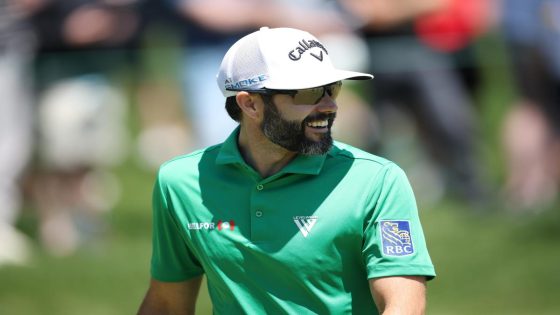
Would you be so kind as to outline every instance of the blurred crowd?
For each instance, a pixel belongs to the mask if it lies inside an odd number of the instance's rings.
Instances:
[[[460,200],[475,208],[485,208],[485,203],[500,200],[499,207],[515,213],[535,213],[556,201],[560,179],[560,0],[136,0],[0,0],[0,263],[24,263],[29,257],[30,238],[16,228],[23,208],[30,208],[37,220],[37,242],[51,255],[69,255],[107,231],[106,215],[119,200],[120,184],[112,170],[128,159],[154,171],[165,159],[223,141],[237,124],[226,115],[223,98],[215,82],[216,71],[228,47],[240,37],[263,26],[301,28],[321,38],[338,67],[374,73],[375,79],[367,83],[347,83],[339,100],[340,109],[334,129],[335,138],[398,162],[407,172],[420,202],[429,205],[448,197]],[[487,166],[479,151],[483,135],[480,124],[482,111],[476,100],[482,85],[477,41],[489,34],[497,35],[506,48],[504,59],[515,84],[515,100],[504,106],[508,109],[500,122],[500,147],[494,149],[503,154],[504,177],[496,181],[489,179]]]

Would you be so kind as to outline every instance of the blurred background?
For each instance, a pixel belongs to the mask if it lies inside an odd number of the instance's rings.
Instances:
[[[416,193],[422,222],[438,277],[428,285],[428,314],[558,314],[560,310],[560,205],[558,194],[560,179],[560,0],[166,0],[0,0],[0,315],[135,314],[148,287],[151,246],[151,190],[156,170],[165,159],[223,141],[235,126],[224,110],[224,100],[214,80],[225,50],[240,37],[263,26],[301,28],[314,34],[325,44],[336,66],[375,74],[373,81],[346,83],[338,102],[339,112],[334,129],[335,138],[397,162],[406,171]],[[212,314],[208,295],[204,287],[198,303],[198,314]]]

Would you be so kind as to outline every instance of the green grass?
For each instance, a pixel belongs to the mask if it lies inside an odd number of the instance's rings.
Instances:
[[[462,207],[450,205],[446,205],[423,214],[423,220],[432,258],[438,274],[436,280],[429,284],[429,314],[556,314],[560,308],[557,289],[560,284],[560,273],[558,269],[560,262],[560,251],[557,250],[560,239],[560,215],[551,211],[540,217],[529,216],[519,217],[509,217],[502,212],[483,214],[475,214]]]

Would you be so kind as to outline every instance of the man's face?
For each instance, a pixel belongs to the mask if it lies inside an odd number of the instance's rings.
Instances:
[[[327,153],[332,146],[333,142],[331,134],[331,128],[336,115],[336,111],[323,111],[313,110],[302,119],[289,120],[284,117],[270,96],[270,98],[263,98],[265,103],[263,120],[261,125],[261,129],[266,137],[272,142],[290,151],[297,152],[303,155],[321,155]],[[281,104],[285,106],[297,107],[296,112],[291,114],[296,116],[298,111],[305,110],[301,105]],[[319,105],[304,105],[312,108]],[[333,102],[329,98],[328,102]]]

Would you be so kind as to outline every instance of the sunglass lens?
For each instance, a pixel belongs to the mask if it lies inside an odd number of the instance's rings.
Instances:
[[[298,105],[307,105],[316,104],[322,97],[324,93],[324,88],[322,87],[318,87],[316,88],[312,88],[308,89],[298,90],[297,94],[294,97],[294,103]]]
[[[313,105],[318,103],[322,98],[325,94],[325,91],[333,100],[337,97],[341,89],[342,84],[341,82],[337,82],[332,84],[325,86],[314,88],[298,90],[294,97],[294,103],[298,105]]]
[[[334,83],[326,87],[327,91],[327,92],[329,95],[333,100],[336,99],[339,94],[341,90],[342,84],[343,83],[339,81],[339,82]]]

